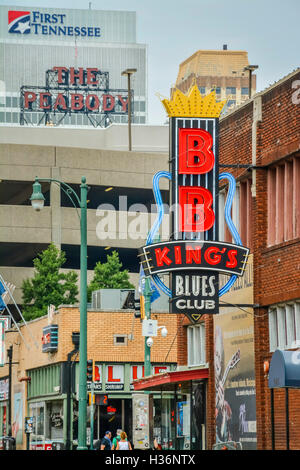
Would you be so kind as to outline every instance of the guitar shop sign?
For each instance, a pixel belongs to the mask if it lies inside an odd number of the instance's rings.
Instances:
[[[243,275],[249,251],[238,243],[232,244],[219,241],[218,226],[219,222],[218,203],[219,179],[226,178],[234,188],[228,192],[235,194],[235,179],[228,173],[219,174],[218,148],[219,122],[218,118],[225,102],[216,102],[214,91],[203,98],[195,84],[189,91],[187,96],[176,90],[171,101],[162,100],[170,118],[170,171],[156,174],[153,180],[155,199],[157,203],[160,221],[163,215],[160,202],[161,198],[157,193],[157,181],[162,175],[171,181],[171,199],[172,203],[171,220],[171,240],[165,243],[153,243],[157,229],[157,224],[148,237],[147,244],[139,250],[139,257],[146,276],[151,276],[158,286],[170,297],[170,313],[185,313],[192,322],[197,322],[203,313],[219,313],[219,296],[229,289],[236,278]],[[235,242],[240,239],[230,218],[232,198],[225,208],[225,218]],[[232,283],[228,281],[223,292],[219,291],[219,273],[229,274]],[[171,279],[171,289],[164,285],[158,275],[169,271]]]
[[[46,82],[45,86],[21,86],[21,106],[24,111],[31,112],[49,112],[88,113],[111,113],[123,115],[127,113],[128,97],[128,90],[116,89],[108,89],[108,72],[103,72],[97,68],[80,68],[56,66],[46,72]]]

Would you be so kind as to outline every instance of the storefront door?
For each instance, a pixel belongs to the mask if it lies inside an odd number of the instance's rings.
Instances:
[[[101,439],[104,435],[107,430],[112,431],[112,437],[116,436],[117,429],[121,429],[125,431],[130,440],[132,436],[132,403],[131,399],[117,399],[109,398],[107,406],[99,405],[95,406],[94,425],[94,440]]]

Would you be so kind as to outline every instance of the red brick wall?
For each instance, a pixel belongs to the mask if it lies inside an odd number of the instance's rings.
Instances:
[[[254,302],[262,307],[256,308],[254,321],[255,349],[256,391],[258,449],[271,449],[270,391],[267,384],[267,379],[264,375],[263,364],[265,359],[271,357],[269,351],[268,306],[273,303],[300,298],[300,238],[267,248],[267,169],[261,169],[256,171],[256,196],[253,200],[252,220],[254,260]],[[295,90],[291,88],[293,82],[300,79],[300,72],[264,93],[262,97],[262,120],[257,127],[257,165],[268,165],[290,155],[300,155],[300,105],[293,104],[292,95]],[[252,102],[220,121],[220,163],[251,163],[252,155]],[[300,426],[300,390],[290,390],[290,448],[300,448],[299,430]],[[285,399],[282,391],[276,390],[275,395],[275,410],[276,448],[285,448]],[[251,176],[251,171],[229,169],[237,178]],[[215,393],[211,386],[210,393]],[[213,343],[207,347],[213,348]]]

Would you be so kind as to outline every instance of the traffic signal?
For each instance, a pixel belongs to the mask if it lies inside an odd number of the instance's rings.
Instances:
[[[145,300],[144,296],[140,296],[140,298],[139,299],[135,299],[134,304],[135,314],[134,312],[135,318],[140,318],[142,321],[145,317]]]
[[[135,312],[134,314],[135,318],[141,318],[140,305],[140,299],[134,299],[134,308]]]
[[[91,382],[93,379],[93,360],[87,360],[87,381]]]

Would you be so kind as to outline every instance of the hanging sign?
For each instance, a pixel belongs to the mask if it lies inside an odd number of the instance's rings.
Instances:
[[[58,348],[58,325],[51,324],[43,328],[42,345],[42,352],[56,352]]]
[[[226,219],[236,244],[219,241],[218,228],[219,217],[218,202],[219,180],[227,177],[233,186],[231,174],[219,174],[218,144],[219,128],[219,116],[226,101],[217,102],[214,91],[202,98],[198,88],[194,84],[186,95],[176,89],[171,100],[164,99],[162,102],[170,118],[170,171],[156,174],[153,181],[154,193],[159,215],[149,234],[146,245],[139,250],[139,258],[146,275],[151,276],[156,284],[170,297],[170,313],[184,313],[193,322],[197,322],[203,313],[219,313],[219,296],[230,288],[237,276],[242,276],[244,272],[249,250],[241,245],[239,237],[230,218],[230,212],[232,199],[228,201],[226,208]],[[169,242],[161,243],[153,243],[162,220],[163,214],[162,200],[158,184],[160,177],[167,177],[171,182],[171,238]],[[223,290],[219,290],[219,272],[232,276]],[[158,276],[165,272],[170,272],[171,289],[166,286]]]

